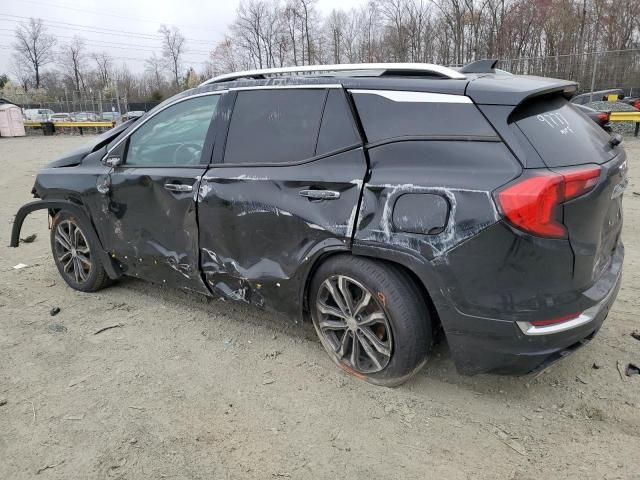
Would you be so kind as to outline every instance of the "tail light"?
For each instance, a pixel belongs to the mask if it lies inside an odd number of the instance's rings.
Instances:
[[[601,170],[599,166],[590,165],[582,167],[571,167],[551,171],[547,170],[521,177],[497,192],[496,199],[499,207],[506,218],[511,224],[520,229],[538,236],[557,238],[565,238],[567,234],[565,226],[561,223],[560,206],[564,202],[584,194],[591,190],[598,182]]]
[[[635,107],[635,108],[640,110],[640,100],[638,100],[633,102],[632,106]]]
[[[610,113],[605,112],[601,112],[596,115],[599,120],[603,122],[608,122],[610,118]]]

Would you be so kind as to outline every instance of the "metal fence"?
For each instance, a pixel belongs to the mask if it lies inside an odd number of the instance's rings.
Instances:
[[[145,108],[130,108],[129,104],[126,97],[105,97],[98,93],[72,92],[68,91],[61,95],[57,95],[53,100],[50,95],[46,100],[38,97],[38,93],[16,93],[12,94],[10,100],[18,104],[24,109],[49,109],[57,113],[88,112],[94,112],[100,114],[103,112],[117,112],[124,114],[131,110],[142,110]],[[141,104],[137,103],[136,107]]]
[[[624,90],[627,96],[640,96],[640,49],[627,50],[608,51],[580,54],[561,55],[541,57],[525,57],[501,60],[498,67],[515,74],[525,74],[552,77],[570,80],[578,82],[580,94],[596,90],[619,88]]]

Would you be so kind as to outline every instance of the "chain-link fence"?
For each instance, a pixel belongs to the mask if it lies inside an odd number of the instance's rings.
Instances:
[[[624,90],[627,96],[640,96],[640,49],[609,51],[581,54],[562,55],[539,57],[523,57],[515,59],[506,59],[501,61],[498,67],[515,74],[524,74],[560,78],[578,82],[580,94],[592,91],[618,88]]]
[[[56,113],[92,112],[100,115],[104,112],[115,112],[124,114],[131,110],[146,110],[146,108],[136,108],[140,106],[139,102],[131,109],[126,97],[105,97],[100,93],[78,92],[67,92],[57,95],[48,94],[46,99],[40,98],[39,92],[33,93],[29,92],[25,93],[12,93],[11,100],[18,104],[24,109],[49,109]],[[149,105],[154,105],[154,102],[150,102]],[[142,106],[146,106],[143,101]]]

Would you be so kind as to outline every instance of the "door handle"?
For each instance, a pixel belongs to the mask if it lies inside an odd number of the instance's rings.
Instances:
[[[298,192],[300,196],[306,197],[312,200],[329,200],[336,199],[340,198],[340,192],[336,191],[326,190],[302,190]]]
[[[193,186],[189,185],[172,183],[167,183],[163,185],[166,190],[177,192],[192,192],[193,190]]]

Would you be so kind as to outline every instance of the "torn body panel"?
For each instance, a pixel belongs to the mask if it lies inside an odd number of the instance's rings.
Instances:
[[[304,163],[278,166],[212,166],[203,177],[198,196],[198,209],[200,229],[201,268],[208,285],[216,295],[245,301],[257,305],[299,316],[306,273],[316,258],[325,251],[349,250],[363,181],[367,168],[363,148],[356,148],[345,152]],[[310,190],[336,192],[333,199],[315,199],[300,194]]]

